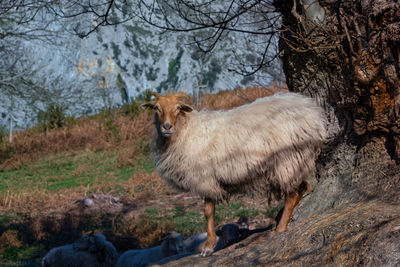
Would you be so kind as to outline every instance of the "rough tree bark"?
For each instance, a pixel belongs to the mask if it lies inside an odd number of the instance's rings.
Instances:
[[[280,41],[284,70],[289,88],[294,91],[299,91],[317,98],[327,111],[329,119],[329,128],[332,138],[319,160],[319,182],[314,194],[304,201],[297,218],[305,218],[334,207],[339,207],[373,198],[392,203],[399,203],[400,197],[400,90],[399,86],[400,68],[400,3],[391,0],[325,1],[316,1],[298,0],[295,8],[292,1],[275,1],[276,6],[281,12],[286,30],[282,35]],[[318,4],[318,8],[309,8]]]
[[[255,265],[281,266],[286,265],[348,265],[393,266],[400,265],[400,69],[400,2],[392,0],[357,0],[351,1],[329,0],[275,0],[274,5],[281,12],[283,29],[280,39],[281,57],[289,90],[305,93],[317,99],[327,112],[330,137],[329,142],[318,160],[317,182],[313,191],[300,202],[287,232],[281,234],[267,233],[256,235],[238,245],[216,253],[213,257],[204,259],[193,256],[170,264],[175,266],[189,264],[224,266]]]

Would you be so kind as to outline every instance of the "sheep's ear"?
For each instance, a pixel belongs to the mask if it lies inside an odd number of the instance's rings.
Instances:
[[[177,100],[186,101],[184,100],[189,101],[190,99],[190,98],[186,93],[182,92],[178,93],[174,95],[179,99]]]
[[[192,112],[193,110],[193,109],[190,105],[184,104],[180,104],[180,110],[186,112]]]
[[[169,239],[169,238],[171,235],[170,231],[169,233],[168,233],[161,238],[161,242],[162,241]]]
[[[87,251],[94,252],[97,250],[96,245],[96,238],[95,236],[91,236],[89,239],[90,245],[88,249],[89,250]]]
[[[154,102],[150,101],[152,102],[147,102],[140,105],[141,108],[146,109],[154,109]]]
[[[150,95],[156,97],[156,98],[160,97],[160,94],[156,92],[151,92]]]

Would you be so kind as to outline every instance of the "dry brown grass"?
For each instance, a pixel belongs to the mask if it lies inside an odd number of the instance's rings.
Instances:
[[[146,112],[142,112],[136,117],[132,118],[115,112],[107,117],[95,116],[91,118],[84,118],[79,120],[75,125],[45,132],[40,132],[36,127],[28,130],[15,133],[12,144],[5,143],[0,146],[0,153],[9,153],[12,157],[6,159],[0,163],[0,168],[17,168],[24,163],[34,160],[42,156],[62,152],[72,152],[82,150],[91,150],[89,151],[103,150],[126,146],[134,143],[145,136],[149,136],[152,128],[152,117]]]
[[[250,103],[259,98],[263,97],[270,96],[276,93],[280,90],[276,85],[272,87],[264,88],[259,87],[239,88],[232,90],[221,91],[216,94],[207,94],[202,96],[200,108],[210,110],[224,110],[229,109],[246,104]],[[287,88],[283,88],[285,92]]]
[[[0,213],[13,213],[26,214],[30,216],[35,216],[38,214],[52,210],[62,209],[78,198],[92,194],[102,194],[105,192],[112,195],[123,195],[124,200],[128,201],[139,200],[151,200],[160,195],[167,194],[171,191],[160,177],[157,172],[149,173],[142,170],[138,170],[126,181],[117,181],[112,175],[107,182],[95,183],[92,185],[58,189],[55,193],[50,193],[43,189],[31,188],[31,190],[15,194],[9,191],[4,194],[0,195]],[[117,183],[124,192],[118,192],[109,188],[114,188]]]
[[[73,188],[57,190],[57,194],[50,194],[44,190],[33,189],[29,191],[21,193],[13,194],[8,191],[0,196],[0,213],[15,213],[32,215],[43,212],[49,210],[56,209],[78,198],[87,194],[89,188],[81,187],[75,187]]]
[[[150,174],[144,171],[140,170],[135,173],[133,178],[128,180],[126,186],[131,190],[128,196],[137,199],[143,199],[152,200],[157,198],[158,196],[168,194],[171,190],[164,181],[159,175],[156,171]]]
[[[22,243],[18,238],[18,232],[19,231],[10,229],[3,232],[0,237],[0,249],[1,249],[12,246],[14,247],[18,247],[22,245]]]

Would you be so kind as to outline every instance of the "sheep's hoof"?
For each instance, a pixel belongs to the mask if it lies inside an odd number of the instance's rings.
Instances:
[[[213,249],[207,248],[205,247],[202,249],[201,256],[206,257],[211,256],[213,253]]]

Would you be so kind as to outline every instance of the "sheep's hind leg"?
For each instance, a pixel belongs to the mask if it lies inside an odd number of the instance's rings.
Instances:
[[[300,191],[289,194],[286,194],[285,200],[285,204],[282,216],[276,229],[276,232],[281,232],[285,231],[289,222],[294,208],[299,202],[304,192],[305,191],[299,190]]]
[[[209,256],[213,253],[214,249],[215,246],[217,242],[217,238],[215,230],[215,204],[213,200],[206,198],[205,199],[205,203],[204,212],[207,222],[207,239],[203,247],[201,254],[203,256]]]

